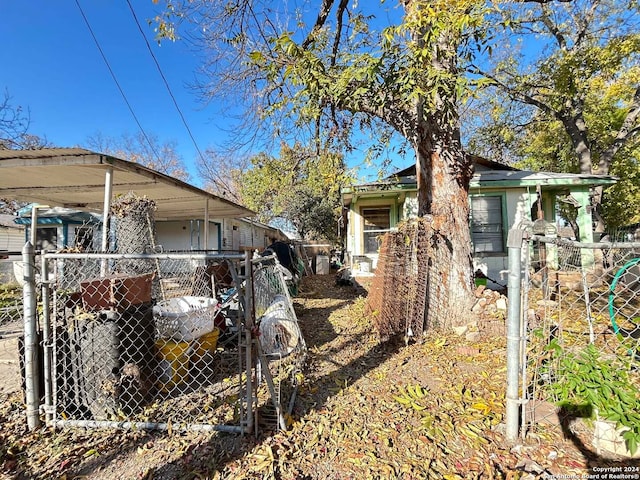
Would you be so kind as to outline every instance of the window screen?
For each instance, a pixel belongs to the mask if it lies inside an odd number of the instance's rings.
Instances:
[[[390,225],[390,208],[371,208],[369,209],[363,209],[362,214],[364,225],[364,230],[363,234],[364,238],[364,253],[378,253],[378,239],[377,237],[389,231]]]
[[[504,253],[503,219],[502,210],[502,196],[484,196],[482,197],[472,197],[471,202],[471,230],[474,253]]]

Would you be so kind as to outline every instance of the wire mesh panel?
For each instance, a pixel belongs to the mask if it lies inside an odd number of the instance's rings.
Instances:
[[[290,287],[286,279],[290,277],[275,256],[257,258],[253,260],[253,301],[256,323],[258,353],[264,379],[258,391],[258,400],[262,402],[257,411],[260,416],[259,420],[267,427],[286,429],[286,417],[291,414],[300,377],[304,364],[306,353],[306,345],[300,330],[289,292]]]
[[[534,237],[526,249],[533,259],[543,259],[543,262],[529,262],[532,266],[525,287],[524,335],[527,340],[526,350],[524,394],[528,399],[526,411],[526,427],[530,429],[541,421],[540,402],[550,402],[561,406],[566,417],[610,420],[626,433],[622,442],[624,450],[640,439],[640,294],[640,243],[619,243],[583,244],[553,239]],[[593,443],[599,448],[602,443],[596,436]],[[633,437],[632,444],[623,444]]]
[[[244,320],[240,256],[158,254],[150,255],[48,254],[47,258],[53,285],[53,308],[49,313],[51,336],[51,396],[46,403],[55,421],[82,421],[97,425],[109,425],[113,422],[136,422],[146,425],[171,425],[184,428],[234,426],[241,430],[246,424],[246,398],[247,357],[243,338]]]
[[[431,236],[433,232],[429,222],[416,220],[400,225],[398,231],[385,234],[382,238],[377,269],[367,300],[367,311],[372,314],[377,330],[386,335],[397,333],[405,333],[405,338],[420,337],[427,328],[425,310],[429,277],[436,274],[428,271],[429,264],[426,260],[433,251]],[[438,308],[432,304],[432,318],[438,318]]]

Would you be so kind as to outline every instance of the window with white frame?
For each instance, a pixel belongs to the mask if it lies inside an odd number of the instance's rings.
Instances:
[[[390,227],[390,207],[384,208],[368,208],[362,209],[361,213],[363,220],[363,228],[364,254],[373,254],[378,253],[378,237],[389,231]]]
[[[504,242],[503,203],[503,195],[496,195],[494,196],[471,196],[471,233],[474,253],[504,253],[505,249]]]

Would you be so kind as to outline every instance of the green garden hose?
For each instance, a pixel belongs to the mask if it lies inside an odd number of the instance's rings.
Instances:
[[[629,333],[625,330],[620,328],[616,321],[615,316],[614,300],[615,296],[614,292],[618,282],[621,277],[626,271],[626,270],[639,263],[640,263],[640,258],[635,258],[626,263],[622,268],[620,268],[614,276],[613,280],[610,286],[610,291],[608,301],[610,319],[613,329],[614,333],[617,335],[621,333],[629,336]]]

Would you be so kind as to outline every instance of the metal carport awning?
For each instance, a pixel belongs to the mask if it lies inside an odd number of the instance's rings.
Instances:
[[[0,197],[21,201],[102,213],[104,220],[108,217],[110,203],[115,196],[132,192],[139,196],[145,196],[155,202],[156,208],[154,215],[156,220],[187,220],[202,219],[208,223],[211,217],[222,218],[251,217],[256,213],[233,202],[198,188],[180,180],[129,161],[79,148],[53,148],[36,150],[0,150]],[[107,243],[107,231],[104,229],[102,245],[105,250]],[[205,244],[208,245],[208,228],[205,228]]]
[[[155,214],[157,220],[179,220],[204,219],[206,211],[210,217],[241,217],[254,216],[255,212],[224,198],[212,194],[187,183],[138,164],[80,148],[54,148],[37,150],[0,150],[0,197],[101,213],[105,204],[105,189],[111,188],[111,197],[132,191],[155,201],[157,208]]]

